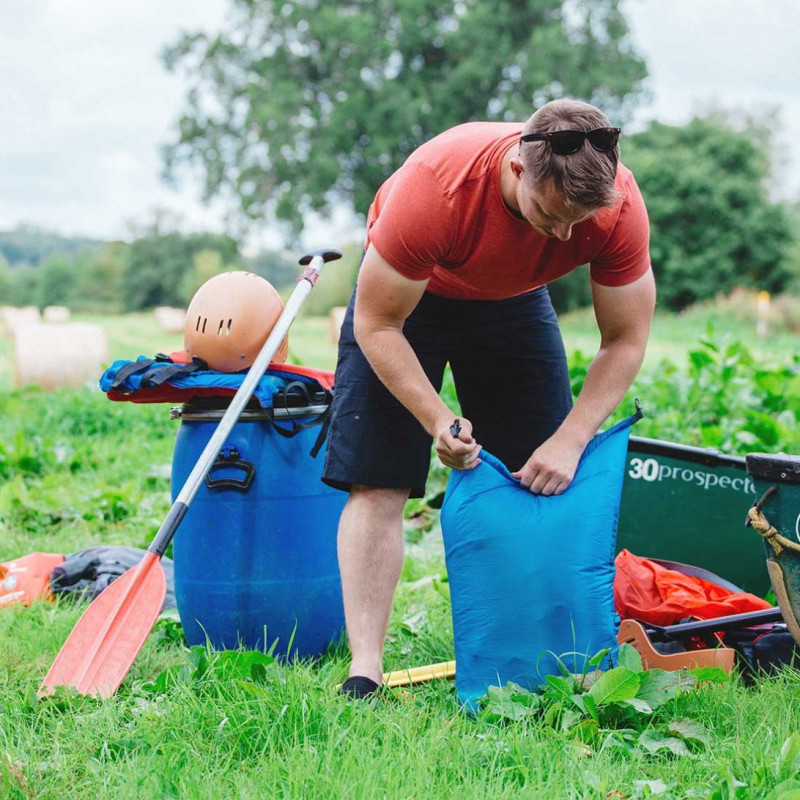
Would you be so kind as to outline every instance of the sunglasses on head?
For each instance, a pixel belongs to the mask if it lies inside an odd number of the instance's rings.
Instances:
[[[584,140],[588,139],[592,147],[598,152],[612,152],[617,145],[621,129],[612,127],[604,127],[588,131],[574,130],[562,130],[528,134],[521,137],[521,142],[545,141],[554,153],[561,155],[573,154],[579,151],[583,145]]]

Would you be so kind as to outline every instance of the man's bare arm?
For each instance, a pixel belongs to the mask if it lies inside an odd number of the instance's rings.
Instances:
[[[631,284],[618,287],[608,287],[592,282],[595,315],[601,335],[600,347],[589,369],[580,395],[571,411],[554,435],[540,446],[522,468],[515,474],[530,491],[549,495],[562,493],[572,480],[580,457],[588,443],[622,399],[634,380],[642,364],[655,306],[655,284],[651,270]]]
[[[471,468],[477,464],[478,447],[471,435],[471,422],[462,418],[462,433],[458,440],[449,432],[455,415],[441,399],[428,379],[419,361],[403,333],[404,323],[421,299],[427,286],[427,281],[414,281],[403,276],[381,257],[375,248],[370,246],[364,258],[359,275],[354,318],[354,336],[376,374],[388,389],[417,419],[434,439],[439,457],[446,465],[459,469]]]

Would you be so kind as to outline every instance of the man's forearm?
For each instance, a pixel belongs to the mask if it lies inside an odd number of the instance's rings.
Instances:
[[[584,384],[573,408],[561,426],[561,432],[569,435],[584,448],[619,404],[637,376],[644,357],[644,348],[638,344],[619,342],[605,347],[601,347],[589,368]]]
[[[356,338],[361,349],[377,376],[402,405],[418,420],[429,434],[434,435],[437,427],[437,421],[452,414],[438,395],[425,373],[416,355],[402,332],[393,328],[387,328],[360,330],[356,329]]]

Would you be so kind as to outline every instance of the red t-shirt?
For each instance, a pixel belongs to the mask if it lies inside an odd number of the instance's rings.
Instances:
[[[649,270],[649,225],[645,205],[631,172],[620,163],[614,185],[621,198],[613,208],[602,209],[591,218],[575,225],[567,242],[541,234],[506,208],[501,193],[500,174],[503,155],[521,136],[522,124],[478,122],[456,126],[422,145],[380,188],[369,212],[366,245],[373,244],[382,257],[403,275],[414,280],[430,279],[428,292],[453,299],[505,299],[548,283],[588,262],[592,279],[602,285],[619,286],[636,280]]]

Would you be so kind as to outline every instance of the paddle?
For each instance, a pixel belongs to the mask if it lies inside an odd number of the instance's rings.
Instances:
[[[78,621],[54,661],[39,690],[39,696],[50,694],[58,686],[71,686],[81,694],[111,697],[120,685],[152,629],[161,611],[166,592],[166,580],[160,560],[187,511],[191,502],[275,353],[278,349],[300,307],[312,289],[324,263],[341,258],[341,252],[323,249],[306,255],[298,263],[307,267],[253,364],[191,472],[141,562],[112,583],[94,600]]]

